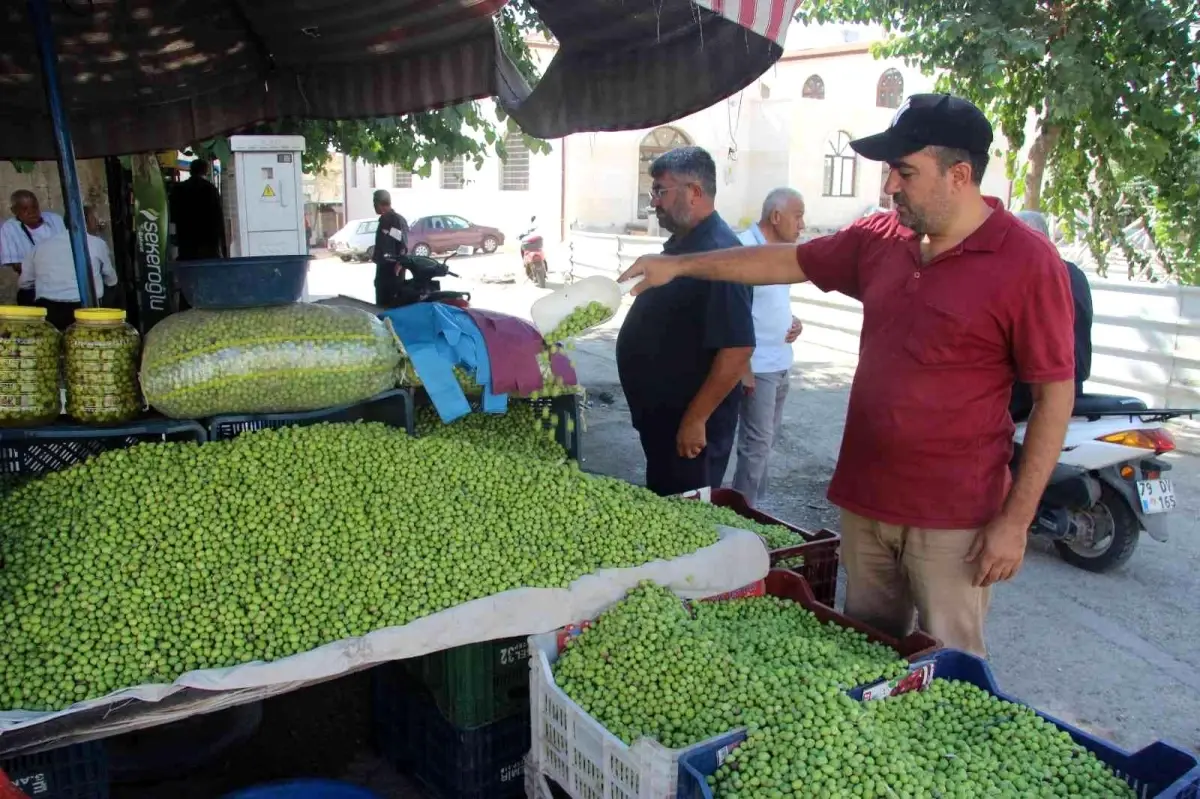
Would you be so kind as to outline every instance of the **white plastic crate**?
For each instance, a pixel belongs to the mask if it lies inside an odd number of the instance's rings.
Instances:
[[[680,757],[693,749],[703,746],[719,736],[682,749],[670,749],[651,739],[643,738],[628,746],[572,701],[554,682],[551,665],[558,660],[558,631],[530,637],[532,747],[530,757],[532,770],[551,778],[575,799],[676,799]]]
[[[527,799],[554,799],[552,791],[545,775],[537,769],[531,757],[527,757],[524,768],[525,782],[525,791]]]

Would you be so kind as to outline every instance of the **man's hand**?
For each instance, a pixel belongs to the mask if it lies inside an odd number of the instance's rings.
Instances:
[[[785,343],[790,344],[797,340],[802,331],[803,327],[802,322],[797,317],[793,316],[791,325],[785,338]]]
[[[753,372],[748,372],[741,380],[741,385],[746,396],[752,397],[754,394],[756,386]]]
[[[1002,514],[978,531],[967,556],[967,561],[977,564],[974,586],[985,587],[1015,577],[1021,567],[1027,543],[1029,525],[1016,522]]]
[[[700,455],[706,446],[706,421],[702,420],[698,421],[685,416],[677,433],[677,452],[680,457],[692,459]]]
[[[632,288],[630,294],[635,296],[647,289],[667,284],[681,273],[678,257],[659,255],[645,255],[638,258],[630,268],[620,275],[617,282],[620,283],[639,276],[644,276],[643,280]]]

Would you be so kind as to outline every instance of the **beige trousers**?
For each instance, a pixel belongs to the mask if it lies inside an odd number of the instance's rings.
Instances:
[[[843,510],[842,515],[842,560],[847,573],[845,614],[891,635],[901,637],[912,632],[915,626],[941,640],[945,646],[985,657],[984,623],[989,603],[990,589],[974,587],[975,564],[965,561],[977,530],[933,530],[900,526],[874,521]]]

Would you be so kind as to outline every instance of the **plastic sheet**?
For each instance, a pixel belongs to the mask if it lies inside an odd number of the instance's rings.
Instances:
[[[147,334],[140,379],[148,403],[171,418],[199,418],[225,414],[298,412],[355,403],[393,387],[399,355],[394,336],[378,318],[354,308],[305,304],[273,307],[216,311],[191,310],[166,318]]]
[[[650,580],[669,587],[684,599],[718,595],[761,580],[768,571],[768,555],[760,539],[753,533],[721,527],[717,544],[669,561],[658,560],[635,568],[602,570],[575,580],[567,589],[522,588],[483,598],[421,618],[404,626],[377,630],[363,637],[341,640],[273,662],[254,662],[227,668],[186,672],[173,683],[135,686],[55,712],[16,711],[0,712],[0,755],[53,738],[58,744],[121,733],[272,696],[388,661],[408,658],[480,641],[544,633],[585,618],[594,618],[641,581]],[[192,701],[178,703],[169,701],[175,695],[194,689]],[[35,728],[43,725],[54,734],[38,736]],[[73,726],[71,716],[79,717],[80,723]]]

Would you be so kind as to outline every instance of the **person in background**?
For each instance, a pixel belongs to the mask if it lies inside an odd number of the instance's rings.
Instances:
[[[207,179],[211,168],[207,161],[197,158],[192,161],[189,168],[190,174],[188,179],[175,184],[170,194],[169,205],[170,220],[175,229],[176,261],[228,258],[228,254],[223,207],[219,190]]]
[[[1087,276],[1076,264],[1062,259],[1068,272],[1074,308],[1074,334],[1075,396],[1083,395],[1083,384],[1090,376],[1092,352],[1091,329],[1093,318],[1092,296]],[[1014,385],[1010,407],[1010,412],[1014,419],[1025,420],[1034,405],[1030,385],[1019,382]],[[1015,216],[1032,229],[1051,239],[1049,226],[1044,215],[1036,211],[1022,210]]]
[[[835,234],[796,245],[781,244],[678,257],[644,256],[620,277],[646,276],[632,291],[651,294],[676,281],[702,279],[765,285],[811,280],[820,290],[841,292],[864,303],[858,364],[850,395],[841,450],[829,490],[829,500],[842,509],[842,560],[847,572],[846,614],[896,637],[905,635],[916,624],[948,646],[986,657],[984,627],[992,584],[1013,578],[1023,562],[1030,525],[1060,452],[1074,401],[1072,305],[1068,276],[1054,247],[980,190],[993,139],[990,122],[970,101],[944,94],[909,96],[886,131],[850,143],[859,156],[891,165],[884,189],[893,198],[896,210],[863,218]],[[1015,479],[1010,470],[1015,427],[1006,409],[1016,380],[1031,384],[1034,403]]]
[[[65,228],[62,232],[39,243],[24,259],[20,276],[20,287],[34,292],[36,305],[47,309],[47,320],[61,331],[74,322],[74,311],[82,307],[73,258],[73,250],[68,232]],[[102,301],[106,287],[117,285],[117,278],[110,259],[106,243],[95,235],[87,234],[87,243],[91,264],[91,278],[98,305]],[[85,208],[85,218],[92,212]]]
[[[18,277],[25,259],[37,244],[65,231],[65,222],[58,214],[48,211],[42,211],[36,195],[26,190],[19,190],[12,193],[10,200],[10,207],[13,216],[0,227],[0,304],[11,304],[18,302],[23,305],[32,305],[35,299],[32,293],[18,290]]]
[[[742,382],[743,394],[740,405],[736,464],[732,487],[743,495],[752,508],[764,497],[767,482],[768,458],[781,430],[783,409],[789,388],[789,371],[793,361],[792,344],[802,332],[801,322],[791,312],[790,285],[754,286],[752,311],[756,342],[748,373]],[[739,239],[745,247],[769,244],[795,243],[804,227],[804,202],[799,192],[788,188],[777,188],[768,194],[764,202],[760,221],[739,235]]]
[[[376,291],[376,305],[381,308],[388,307],[394,294],[394,286],[403,280],[403,267],[394,260],[407,254],[408,224],[404,217],[393,210],[389,191],[380,189],[373,192],[373,207],[379,217],[372,257],[376,267],[375,287]]]
[[[705,487],[719,487],[731,455],[741,392],[738,385],[748,369],[755,341],[751,312],[752,292],[745,286],[686,278],[639,294],[618,333],[616,354],[619,377],[646,459],[646,487],[660,495],[671,495]],[[736,235],[715,210],[716,168],[711,155],[699,147],[681,147],[659,156],[651,166],[651,202],[661,226],[672,234],[662,250],[668,254],[695,253],[740,246]]]

